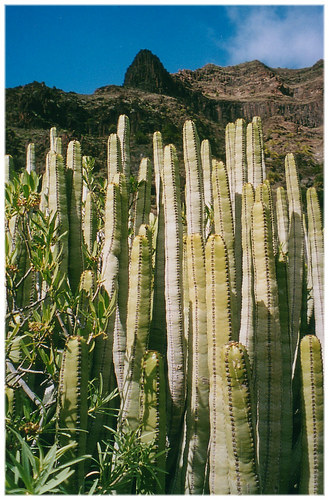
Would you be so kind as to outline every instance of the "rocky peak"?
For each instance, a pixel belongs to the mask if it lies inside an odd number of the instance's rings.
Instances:
[[[159,58],[149,50],[143,49],[138,52],[132,63],[128,68],[126,72],[123,87],[137,88],[149,92],[168,95],[177,95],[177,89],[174,80],[169,73],[164,67]]]

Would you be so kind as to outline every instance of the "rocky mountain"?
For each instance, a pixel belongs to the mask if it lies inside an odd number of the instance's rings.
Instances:
[[[276,184],[281,182],[286,152],[295,152],[304,186],[314,182],[321,190],[322,186],[323,148],[323,60],[319,61],[310,68],[296,69],[271,68],[258,61],[252,61],[234,66],[222,67],[210,64],[194,71],[185,69],[171,75],[165,68],[159,58],[147,50],[141,50],[127,69],[123,86],[110,85],[97,89],[90,95],[67,92],[36,82],[6,90],[6,153],[13,156],[18,170],[24,167],[26,146],[30,142],[36,142],[37,169],[42,172],[46,152],[49,147],[49,128],[56,125],[64,146],[73,138],[81,141],[83,154],[97,157],[96,168],[102,173],[106,164],[106,144],[108,135],[116,130],[118,116],[125,112],[130,118],[132,132],[131,147],[133,169],[137,170],[141,156],[152,156],[152,133],[158,129],[162,132],[165,143],[174,142],[182,159],[182,129],[185,119],[193,119],[196,123],[200,138],[210,138],[213,155],[219,159],[225,159],[224,139],[226,124],[242,116],[249,122],[256,114],[262,118],[266,159],[271,181]]]

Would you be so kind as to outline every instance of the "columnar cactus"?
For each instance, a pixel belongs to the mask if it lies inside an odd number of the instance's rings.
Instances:
[[[128,116],[124,115],[120,115],[118,120],[117,131],[117,135],[120,141],[121,151],[122,171],[125,175],[128,181],[130,177],[130,122]]]
[[[168,463],[175,464],[185,405],[186,385],[185,358],[186,346],[184,346],[183,284],[183,235],[182,218],[180,208],[180,195],[179,168],[176,151],[173,145],[167,145],[164,151],[163,186],[163,194],[165,234],[165,309],[167,332],[167,355],[168,377],[168,437],[171,450],[168,457]]]
[[[213,187],[214,217],[214,223],[215,233],[222,235],[227,249],[229,269],[229,274],[231,290],[231,309],[233,322],[232,327],[232,331],[233,339],[237,340],[240,321],[240,311],[238,310],[236,280],[235,251],[234,228],[232,209],[227,172],[224,163],[214,160],[213,165],[212,179]]]
[[[35,145],[34,143],[30,143],[27,148],[26,161],[26,170],[30,173],[36,169],[35,160]]]
[[[279,492],[280,473],[278,457],[280,450],[281,422],[280,410],[281,406],[282,365],[281,363],[280,324],[278,302],[278,294],[271,234],[270,219],[265,206],[262,202],[255,202],[252,212],[252,242],[254,275],[255,313],[255,345],[257,345],[254,356],[254,369],[255,391],[258,419],[257,425],[258,431],[258,441],[257,445],[261,491],[265,494],[275,494]]]
[[[74,453],[77,456],[85,455],[86,451],[87,424],[88,410],[86,394],[88,389],[89,369],[89,360],[88,345],[83,337],[74,336],[68,339],[65,347],[60,374],[57,416],[57,433],[59,441],[62,446],[76,440],[78,448]],[[76,473],[73,477],[68,479],[71,491],[76,492],[78,487],[83,485],[85,473],[84,468],[84,463],[80,462]]]
[[[7,324],[8,331],[7,366],[19,366],[15,379],[30,381],[25,372],[36,367],[27,364],[25,337],[30,335],[30,318],[48,322],[54,330],[50,346],[61,350],[66,337],[57,400],[57,434],[59,444],[78,441],[72,459],[87,452],[97,458],[97,442],[112,447],[114,419],[88,408],[88,379],[103,390],[90,398],[107,398],[117,386],[119,396],[112,404],[118,408],[117,433],[133,430],[138,441],[154,447],[149,449],[157,480],[150,485],[156,494],[252,494],[323,493],[323,372],[321,350],[323,335],[323,240],[321,216],[315,188],[307,189],[307,212],[303,211],[295,162],[290,153],[285,161],[287,191],[281,186],[273,199],[270,183],[266,180],[261,121],[256,116],[247,127],[242,118],[226,127],[226,164],[211,158],[210,142],[205,139],[200,147],[196,126],[190,119],[183,128],[184,163],[186,174],[185,198],[181,199],[178,156],[174,145],[163,146],[160,131],[153,134],[156,212],[150,216],[152,172],[151,161],[144,157],[140,165],[137,196],[130,214],[128,206],[130,165],[128,116],[120,115],[116,134],[109,136],[107,190],[103,217],[103,199],[97,205],[100,217],[96,221],[95,198],[106,184],[96,182],[86,162],[83,188],[80,144],[73,140],[68,146],[65,170],[60,138],[53,127],[50,133],[51,142],[41,188],[40,212],[24,208],[31,181],[38,196],[38,180],[35,172],[16,179],[11,157],[7,156],[7,178],[12,177],[6,189],[7,213],[6,274],[9,286]],[[38,218],[56,222],[55,238],[48,239],[56,276],[55,289],[33,280],[34,243],[28,238],[38,230]],[[71,493],[87,493],[83,485],[85,472],[81,462],[66,485]],[[12,417],[18,388],[7,383],[8,412]],[[306,272],[312,300],[307,302]],[[16,209],[7,208],[16,195]],[[56,365],[51,376],[56,390]],[[45,361],[43,336],[40,358]],[[80,259],[83,236],[85,260]],[[115,456],[120,443],[113,445]],[[57,297],[50,305],[51,293]]]
[[[186,177],[185,196],[187,227],[187,234],[199,233],[199,234],[203,235],[204,225],[204,210],[203,179],[201,166],[200,147],[200,142],[196,127],[194,122],[189,120],[185,122],[183,129],[184,160]]]
[[[299,337],[302,300],[302,288],[301,284],[303,280],[303,259],[304,253],[303,242],[304,238],[303,234],[302,213],[299,184],[294,156],[292,154],[288,154],[285,159],[285,167],[289,217],[288,259],[288,296],[290,320],[291,340],[291,352],[293,360],[297,357]]]
[[[124,372],[124,381],[123,392],[121,402],[121,425],[125,425],[126,420],[131,429],[136,429],[139,424],[139,406],[140,386],[141,360],[146,350],[150,326],[151,302],[151,287],[150,250],[149,242],[145,236],[138,235],[134,238],[131,252],[131,256],[129,280],[129,287],[127,311],[127,339]]]
[[[301,474],[300,493],[312,495],[317,494],[323,494],[323,483],[324,479],[323,460],[324,446],[323,442],[324,422],[323,368],[322,363],[321,343],[318,338],[313,335],[307,335],[301,339],[300,345],[301,373],[302,385],[302,419],[303,423],[302,436],[302,451]]]
[[[224,408],[224,383],[221,368],[222,364],[221,355],[221,348],[231,340],[232,335],[230,301],[230,292],[227,251],[222,236],[218,235],[210,235],[206,245],[206,266],[207,320],[208,352],[209,382],[209,411],[210,429],[209,452],[209,486],[210,494],[229,494],[231,491],[228,476],[228,451],[225,431]]]
[[[315,187],[312,187],[307,190],[307,208],[308,230],[308,234],[310,249],[310,255],[312,275],[313,292],[314,302],[315,326],[315,333],[322,343],[324,340],[324,296],[324,247],[320,208]]]
[[[222,348],[221,367],[223,382],[225,427],[228,456],[228,476],[230,493],[235,495],[248,494],[255,494],[259,493],[259,481],[257,473],[255,432],[255,423],[254,416],[252,412],[251,385],[251,374],[247,351],[244,346],[235,342],[226,345]]]
[[[122,164],[121,147],[119,137],[114,133],[109,136],[107,144],[107,174],[108,182],[112,182],[114,175],[118,173],[118,172],[122,172]]]
[[[190,388],[187,398],[186,429],[186,439],[183,468],[184,472],[184,490],[186,494],[202,494],[204,490],[204,485],[209,435],[209,404],[208,400],[209,384],[208,355],[207,328],[207,314],[205,296],[206,281],[205,274],[205,254],[202,236],[198,234],[193,234],[187,237],[188,268],[189,278],[189,293],[191,304],[192,328],[190,334],[188,349],[188,384]]]
[[[140,164],[138,178],[138,187],[137,194],[135,202],[134,225],[134,234],[137,235],[142,224],[149,224],[149,216],[151,208],[151,188],[152,176],[151,163],[148,158],[143,158]]]
[[[82,173],[81,148],[79,141],[71,141],[68,146],[67,155],[67,169],[71,174],[72,181],[71,188],[68,199],[69,199],[69,233],[68,237],[69,251],[69,255],[68,270],[70,283],[73,291],[77,289],[82,271],[83,271],[82,238],[82,184],[83,186]]]
[[[140,411],[141,433],[141,438],[142,442],[151,443],[153,444],[154,461],[159,470],[156,475],[153,486],[155,494],[165,494],[165,465],[166,461],[165,450],[166,424],[166,386],[163,361],[161,355],[155,351],[146,351],[142,359],[140,393],[141,391]]]

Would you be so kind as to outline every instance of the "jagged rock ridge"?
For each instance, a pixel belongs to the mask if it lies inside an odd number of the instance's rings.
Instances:
[[[198,70],[182,70],[175,74],[170,74],[155,55],[147,50],[141,50],[127,70],[123,87],[110,85],[97,89],[90,95],[83,95],[48,87],[43,83],[34,82],[30,84],[6,90],[6,152],[14,157],[17,170],[24,167],[26,146],[30,142],[35,142],[39,172],[43,170],[45,154],[49,146],[49,130],[51,126],[56,126],[63,139],[63,147],[73,138],[80,140],[83,153],[97,158],[96,166],[98,170],[105,170],[106,160],[106,143],[108,135],[116,130],[118,116],[124,112],[130,117],[132,133],[131,149],[133,162],[133,170],[137,170],[141,155],[152,157],[152,135],[155,130],[161,130],[165,143],[173,142],[182,158],[182,127],[186,118],[195,120],[201,139],[206,138],[210,139],[213,155],[225,161],[224,130],[227,123],[243,116],[249,122],[256,114],[262,118],[267,166],[272,172],[274,180],[279,182],[283,172],[284,153],[293,152],[300,156],[302,172],[306,184],[322,176],[323,148],[323,61],[318,61],[313,67],[296,70],[269,67],[258,61],[254,61],[224,68],[210,63]]]

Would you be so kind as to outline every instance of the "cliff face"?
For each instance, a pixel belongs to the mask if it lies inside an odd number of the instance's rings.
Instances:
[[[118,116],[123,113],[129,115],[133,134],[131,148],[135,171],[141,155],[152,156],[152,135],[155,130],[161,130],[166,143],[173,142],[181,155],[183,122],[187,119],[195,119],[201,139],[209,137],[214,157],[225,160],[224,141],[224,130],[227,123],[243,116],[249,122],[255,114],[262,117],[267,164],[275,182],[281,182],[284,154],[294,152],[302,164],[300,168],[306,185],[317,176],[321,176],[323,157],[323,61],[318,61],[313,67],[295,70],[269,67],[258,61],[254,61],[224,68],[210,63],[195,71],[183,70],[171,75],[164,67],[158,57],[147,50],[141,50],[127,70],[123,87],[110,85],[97,89],[92,95],[81,95],[48,87],[43,83],[34,82],[30,84],[6,90],[6,154],[13,154],[17,170],[23,168],[25,160],[25,150],[28,143],[34,141],[36,145],[39,171],[43,169],[44,158],[48,147],[48,134],[50,126],[56,126],[63,139],[64,148],[73,137],[81,141],[83,153],[97,157],[97,169],[105,169],[106,142],[108,135],[116,130]]]

